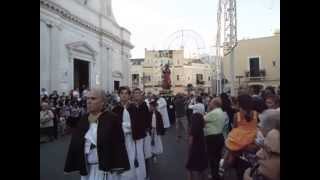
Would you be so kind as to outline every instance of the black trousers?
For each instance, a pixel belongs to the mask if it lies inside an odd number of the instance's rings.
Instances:
[[[40,128],[40,135],[48,136],[51,140],[52,139],[54,138],[54,127],[47,127],[43,128]]]
[[[190,129],[191,125],[191,119],[193,112],[193,110],[191,109],[187,109],[186,114],[187,114],[188,126]]]
[[[206,143],[208,156],[209,162],[212,178],[213,180],[217,180],[220,179],[219,174],[219,165],[222,154],[222,150],[224,145],[224,138],[222,134],[218,134],[216,135],[212,135],[206,136]]]
[[[54,124],[53,131],[55,132],[53,132],[55,139],[58,139],[58,118],[60,117],[56,116],[55,116],[54,120]]]

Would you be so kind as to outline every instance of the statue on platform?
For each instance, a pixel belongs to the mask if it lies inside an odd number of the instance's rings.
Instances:
[[[171,73],[169,66],[169,64],[165,64],[164,68],[162,70],[162,77],[163,79],[162,84],[162,88],[165,89],[170,89],[171,87],[171,81],[170,77]]]

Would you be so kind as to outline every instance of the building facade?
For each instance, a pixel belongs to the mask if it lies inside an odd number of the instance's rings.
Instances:
[[[54,90],[58,90],[58,92],[67,92],[72,89],[79,88],[83,85],[87,87],[99,86],[111,92],[120,85],[128,85],[129,73],[129,66],[130,50],[134,47],[130,42],[130,32],[124,28],[118,25],[113,15],[111,7],[111,0],[40,0],[40,87],[45,88],[50,92]]]
[[[205,92],[212,93],[212,82],[213,70],[211,64],[202,62],[200,59],[185,59],[183,50],[149,50],[145,49],[145,59],[131,59],[131,82],[138,82],[137,77],[139,80],[139,84],[135,84],[134,86],[144,87],[142,88],[146,92],[152,92],[158,94],[162,89],[162,69],[164,68],[165,64],[169,64],[169,66],[171,73],[170,75],[173,94],[180,92],[187,92],[187,85],[191,84],[197,92]],[[137,63],[139,60],[140,64]]]
[[[239,41],[234,53],[235,86],[236,92],[239,87],[250,87],[256,89],[260,89],[269,86],[276,88],[280,85],[280,32],[276,32],[273,36],[253,39],[241,40]],[[230,71],[229,54],[223,58],[223,73],[226,79],[230,82]]]
[[[129,87],[136,88],[138,88],[143,89],[144,87],[143,81],[144,83],[143,74],[143,65],[144,59],[140,58],[142,59],[131,59],[130,62],[130,74]]]

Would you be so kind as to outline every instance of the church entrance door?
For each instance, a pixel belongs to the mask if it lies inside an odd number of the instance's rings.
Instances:
[[[78,88],[81,89],[84,84],[86,86],[84,87],[89,87],[89,62],[82,60],[78,59],[74,59],[74,88]]]

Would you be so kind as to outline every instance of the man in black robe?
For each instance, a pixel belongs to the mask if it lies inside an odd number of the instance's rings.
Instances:
[[[149,137],[151,141],[150,133],[151,135],[151,118],[149,109],[146,102],[144,101],[144,97],[143,93],[139,88],[135,88],[133,91],[133,95],[134,101],[138,110],[138,120],[141,125],[143,124],[146,134],[146,136],[144,140],[144,153],[145,157],[146,171],[147,179],[150,178],[150,168],[151,150],[151,142],[149,145],[148,139]],[[148,146],[150,147],[145,147]],[[150,153],[149,151],[150,149]]]
[[[145,124],[144,120],[140,114],[139,116],[139,111],[135,103],[129,101],[131,94],[130,88],[126,86],[121,86],[118,91],[120,98],[120,102],[114,107],[112,111],[119,116],[125,136],[126,145],[127,151],[134,151],[134,155],[128,153],[129,159],[134,159],[134,161],[129,163],[132,165],[130,171],[133,171],[134,176],[138,177],[139,180],[145,178],[146,174],[144,155],[143,148],[143,139],[146,135]],[[132,148],[132,144],[134,144],[133,146]]]
[[[87,176],[90,178],[94,174],[91,170],[98,165],[98,171],[103,172],[106,176],[106,172],[115,172],[120,173],[129,169],[130,167],[125,145],[124,135],[121,128],[121,124],[118,116],[111,112],[105,110],[105,92],[101,89],[92,89],[88,94],[88,98],[87,105],[89,114],[84,115],[79,122],[78,126],[75,129],[72,134],[71,141],[67,155],[64,171],[67,173],[75,171],[79,171],[80,176]],[[88,158],[88,154],[85,149],[88,142],[86,138],[87,133],[91,128],[94,123],[96,126],[96,133],[95,144],[91,143],[90,148],[90,152],[95,152],[96,162],[95,164],[89,162]]]

